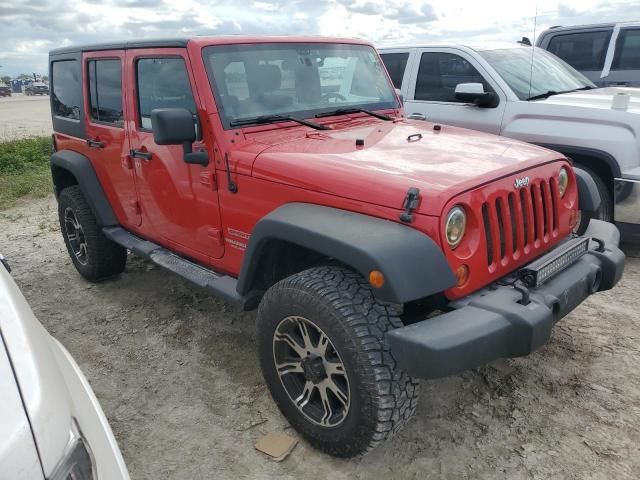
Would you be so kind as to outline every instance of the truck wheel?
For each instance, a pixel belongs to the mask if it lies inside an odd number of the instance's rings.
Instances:
[[[593,218],[609,222],[613,222],[613,202],[611,194],[606,184],[599,175],[582,165],[577,165],[583,170],[587,172],[593,179],[596,185],[601,198],[601,204],[599,210],[593,215],[587,215],[580,212],[579,221],[575,231],[581,236],[586,230],[591,219]]]
[[[72,186],[63,189],[58,198],[58,210],[61,229],[68,252],[74,265],[80,274],[86,279],[93,282],[117,275],[123,271],[126,263],[127,253],[126,249],[116,244],[103,235],[90,207],[78,186]]]
[[[412,377],[397,369],[384,333],[403,325],[392,309],[376,301],[367,282],[358,274],[340,267],[324,266],[306,270],[282,280],[267,291],[259,306],[257,328],[259,358],[263,374],[274,401],[287,419],[306,440],[324,452],[340,457],[351,457],[365,453],[400,429],[415,412],[418,396],[418,383]]]

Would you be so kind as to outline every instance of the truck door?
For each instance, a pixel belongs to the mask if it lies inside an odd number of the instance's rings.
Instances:
[[[127,71],[127,83],[131,98],[126,102],[132,121],[128,122],[128,131],[143,219],[142,232],[146,237],[194,259],[204,261],[222,256],[224,249],[221,232],[221,223],[213,157],[213,139],[207,128],[203,129],[203,139],[194,143],[193,151],[207,151],[211,160],[209,166],[189,165],[184,162],[182,145],[162,146],[155,144],[151,127],[151,111],[158,108],[186,108],[199,117],[201,125],[205,125],[204,104],[198,94],[186,49],[168,48],[166,49],[128,50],[126,55]]]
[[[126,228],[134,229],[140,225],[141,217],[136,195],[133,166],[129,157],[129,145],[125,130],[125,121],[123,91],[124,51],[102,51],[85,53],[83,63],[83,75],[88,93],[85,97],[86,138],[87,146],[92,152],[90,156],[98,177],[103,180],[102,185],[117,216]]]
[[[417,50],[405,100],[405,112],[409,118],[420,119],[488,132],[499,135],[501,128],[501,123],[506,103],[506,97],[502,91],[481,72],[481,66],[470,56],[460,50],[426,48]],[[481,83],[486,91],[496,92],[500,97],[499,106],[492,108],[483,108],[455,99],[455,87],[461,83]]]

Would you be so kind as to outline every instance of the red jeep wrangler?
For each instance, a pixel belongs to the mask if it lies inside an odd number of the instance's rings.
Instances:
[[[331,454],[346,457],[364,453],[399,429],[415,413],[419,378],[436,378],[474,368],[497,358],[526,355],[548,341],[553,325],[593,293],[612,288],[622,276],[624,260],[615,226],[593,220],[585,236],[573,236],[579,202],[582,212],[596,211],[600,201],[594,181],[554,152],[508,139],[451,127],[406,120],[398,97],[373,46],[358,40],[236,36],[127,42],[56,49],[49,54],[55,148],[51,163],[62,233],[73,263],[82,276],[94,282],[122,273],[129,250],[246,309],[257,309],[258,354],[266,382],[281,412],[310,443]]]

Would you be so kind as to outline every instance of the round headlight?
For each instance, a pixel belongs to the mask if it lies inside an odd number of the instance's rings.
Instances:
[[[447,241],[453,250],[458,246],[464,237],[466,226],[466,215],[463,208],[458,205],[450,210],[447,216],[446,224],[445,228]]]
[[[569,175],[565,167],[562,167],[559,172],[558,179],[559,192],[561,197],[565,195],[569,181]]]

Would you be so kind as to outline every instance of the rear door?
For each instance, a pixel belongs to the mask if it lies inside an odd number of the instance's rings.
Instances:
[[[174,48],[128,50],[126,55],[127,71],[127,83],[131,96],[126,105],[132,120],[127,123],[139,197],[143,214],[143,232],[145,236],[186,256],[205,262],[212,258],[220,258],[224,251],[221,230],[221,223],[216,182],[211,133],[208,128],[203,129],[203,140],[195,141],[193,151],[208,151],[210,160],[209,166],[185,164],[182,145],[161,146],[154,143],[150,114],[155,108],[187,108],[199,121],[199,125],[206,125],[205,108],[196,86],[186,49]]]
[[[400,89],[405,96],[403,88],[403,80],[409,76],[406,74],[409,61],[410,51],[403,49],[390,49],[380,53],[380,56],[390,76],[395,88]]]
[[[637,26],[620,28],[615,43],[615,48],[609,74],[605,79],[608,86],[612,86],[616,85],[637,87],[640,86],[640,25],[635,25]]]
[[[85,97],[86,141],[91,153],[90,158],[116,214],[126,228],[135,228],[141,224],[140,210],[137,199],[133,167],[129,154],[129,145],[125,130],[125,118],[123,88],[124,55],[123,51],[85,52],[83,63],[83,74],[87,93]]]
[[[501,130],[501,124],[506,102],[506,95],[488,76],[482,67],[472,56],[461,50],[453,48],[426,48],[418,49],[408,84],[405,76],[406,91],[405,100],[405,112],[409,118],[420,119],[498,134]],[[455,99],[455,87],[461,83],[481,83],[486,91],[496,92],[501,100],[496,108],[482,108]]]

